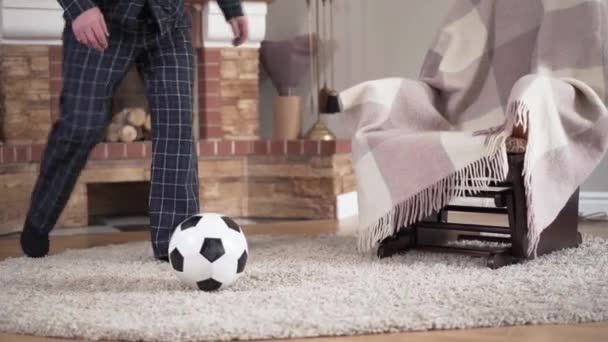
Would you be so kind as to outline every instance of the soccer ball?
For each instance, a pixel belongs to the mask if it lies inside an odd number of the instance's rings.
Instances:
[[[239,225],[228,217],[218,214],[206,213],[192,216],[181,223],[174,231],[171,237],[169,247],[169,258],[171,266],[179,279],[189,286],[205,291],[213,291],[230,286],[237,280],[244,270],[248,256],[248,247],[246,239]]]

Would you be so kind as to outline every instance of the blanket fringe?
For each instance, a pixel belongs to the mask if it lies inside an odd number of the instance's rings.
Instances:
[[[359,235],[359,250],[368,250],[373,248],[380,242],[412,224],[420,221],[436,212],[447,205],[453,199],[467,194],[476,193],[488,187],[491,181],[502,181],[506,179],[508,172],[508,163],[506,147],[506,139],[511,136],[515,126],[521,126],[526,133],[529,127],[529,109],[523,101],[513,101],[509,107],[505,123],[499,127],[487,132],[485,157],[457,171],[397,205],[374,224],[366,228],[363,233]],[[527,205],[528,238],[530,242],[527,251],[528,255],[536,254],[541,232],[535,224],[534,208],[530,190],[532,182],[530,168],[530,160],[526,155],[523,173]],[[533,145],[533,137],[528,137],[528,143]]]
[[[531,167],[532,169],[530,154],[526,154],[524,161],[523,174],[527,211],[527,224],[528,230],[527,235],[529,243],[527,250],[528,257],[529,256],[533,255],[535,259],[537,256],[537,248],[540,241],[540,236],[544,227],[538,227],[536,223],[534,205],[531,191],[532,185],[532,176]],[[510,114],[515,120],[515,125],[522,127],[524,132],[529,132],[529,127],[530,123],[529,119],[530,115],[530,111],[526,104],[522,101],[514,101],[510,109]],[[530,146],[535,146],[534,135],[528,134],[527,143]]]
[[[373,225],[368,227],[359,236],[359,250],[364,251],[372,249],[383,240],[393,235],[402,229],[431,215],[447,205],[453,199],[469,193],[477,193],[487,188],[492,181],[502,181],[506,178],[508,171],[508,164],[505,140],[507,139],[498,134],[493,140],[491,144],[487,144],[487,152],[485,157],[455,172],[449,176],[428,187],[417,194],[397,205],[389,212],[382,217]]]

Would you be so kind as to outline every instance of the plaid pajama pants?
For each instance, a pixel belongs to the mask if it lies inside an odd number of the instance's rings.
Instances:
[[[33,192],[26,223],[42,233],[47,233],[52,230],[62,212],[93,147],[101,141],[105,128],[111,119],[111,99],[116,86],[123,78],[131,65],[135,64],[143,77],[152,115],[152,144],[153,154],[149,205],[151,225],[150,230],[153,250],[156,257],[166,257],[171,230],[187,217],[199,211],[198,192],[197,157],[193,136],[193,67],[194,59],[189,28],[176,26],[163,35],[150,17],[142,19],[130,18],[137,23],[127,30],[122,23],[108,23],[110,32],[109,46],[103,54],[79,44],[68,25],[64,32],[63,87],[60,100],[60,117],[52,127],[44,153],[39,176]]]

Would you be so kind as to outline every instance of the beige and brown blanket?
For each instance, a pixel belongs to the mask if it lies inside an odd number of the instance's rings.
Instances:
[[[353,157],[357,176],[361,226],[360,247],[367,250],[402,227],[414,223],[445,205],[471,187],[484,188],[491,179],[503,180],[507,172],[505,141],[512,133],[515,126],[523,127],[528,136],[524,175],[527,195],[529,235],[532,242],[529,253],[534,253],[540,234],[554,219],[571,195],[591,173],[601,160],[608,146],[608,111],[606,106],[608,75],[608,3],[602,0],[505,0],[483,1],[463,0],[457,2],[448,15],[432,47],[428,52],[418,80],[395,78],[371,81],[352,87],[341,94],[345,120],[353,131]],[[475,180],[471,185],[463,185],[466,178]]]

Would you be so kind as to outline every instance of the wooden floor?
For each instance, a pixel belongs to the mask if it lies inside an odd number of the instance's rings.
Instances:
[[[571,341],[582,342],[586,341],[593,342],[608,341],[608,321],[603,323],[556,326],[531,326],[451,331],[444,331],[349,337],[304,339],[289,340],[289,342],[386,342],[401,341],[405,342],[416,341],[450,342],[467,341],[502,342],[514,341],[523,342],[562,342]],[[354,226],[353,222],[339,223],[331,221],[306,221],[252,225],[245,228],[247,234],[313,234],[333,232],[344,233],[350,233]],[[148,240],[148,233],[141,232],[132,232],[62,236],[52,238],[51,246],[51,253],[57,253],[66,249],[83,248],[136,241]],[[0,260],[21,255],[18,240],[14,239],[0,239]],[[608,238],[608,223],[581,223],[581,232]],[[13,342],[54,341],[75,341],[31,336],[21,336],[4,334],[0,333],[0,342],[9,341]],[[484,223],[489,224],[500,223],[495,218],[483,217]],[[469,222],[472,218],[468,216],[454,219],[456,221]]]

